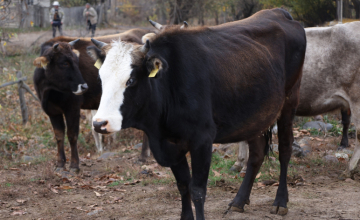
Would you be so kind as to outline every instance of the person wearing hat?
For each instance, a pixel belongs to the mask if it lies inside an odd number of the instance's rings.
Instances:
[[[49,13],[50,17],[50,21],[52,25],[53,35],[54,38],[56,35],[56,28],[58,28],[61,36],[63,35],[62,29],[62,25],[65,19],[65,15],[63,9],[59,7],[60,5],[58,1],[54,1],[53,3],[53,7],[50,11]]]
[[[94,37],[97,21],[98,18],[96,10],[92,7],[91,7],[89,3],[86,3],[85,8],[83,12],[83,16],[87,19],[86,20],[88,27],[89,32],[91,29],[92,33],[91,37]]]

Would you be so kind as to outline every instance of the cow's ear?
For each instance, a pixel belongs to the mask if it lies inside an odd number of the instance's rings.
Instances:
[[[99,58],[102,63],[105,60],[106,56],[100,49],[95,46],[88,46],[87,49],[87,54],[96,62]]]
[[[75,56],[79,57],[80,56],[80,52],[78,50],[74,49],[71,50],[77,55]]]
[[[37,67],[38,68],[44,68],[44,70],[49,62],[48,59],[44,56],[40,56],[42,57],[38,57],[33,61],[33,65]]]
[[[148,39],[151,43],[152,41],[152,39],[156,37],[156,34],[154,33],[147,33],[149,34],[145,34],[142,38],[142,42],[144,45],[147,41]]]
[[[165,71],[166,71],[167,67],[167,62],[162,58],[158,56],[154,56],[150,58],[149,58],[147,62],[146,61],[146,66],[149,73],[149,75],[148,76],[152,78],[153,77],[159,77],[160,74],[158,73]]]
[[[101,69],[100,68],[106,57],[106,56],[100,49],[95,46],[88,46],[87,49],[87,54],[93,59],[95,63],[94,66],[99,69]]]

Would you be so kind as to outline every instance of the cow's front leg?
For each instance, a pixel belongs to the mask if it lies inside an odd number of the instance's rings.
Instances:
[[[192,145],[190,151],[191,155],[192,171],[192,179],[190,187],[192,200],[195,206],[196,212],[196,219],[199,220],[205,219],[204,214],[204,204],[206,195],[208,176],[211,162],[212,148],[212,140],[208,140],[200,144],[196,145]]]
[[[351,111],[346,109],[344,111],[342,108],[341,112],[342,118],[343,129],[343,133],[340,145],[341,146],[337,149],[340,150],[341,150],[348,147],[349,146],[348,141],[348,130],[350,125],[351,119]]]
[[[55,136],[55,137],[57,144],[58,154],[57,163],[56,172],[59,172],[63,170],[66,162],[66,158],[64,148],[65,125],[64,122],[63,115],[61,114],[59,115],[53,116],[49,116],[53,129]]]
[[[77,142],[79,131],[80,110],[80,109],[77,110],[73,109],[70,111],[65,113],[65,117],[67,126],[67,134],[68,138],[71,148],[70,172],[78,173],[80,171],[79,166],[79,159],[77,147]]]
[[[248,142],[249,150],[250,155],[249,156],[247,167],[246,175],[236,196],[230,204],[231,210],[239,212],[244,212],[244,208],[245,204],[250,204],[250,195],[253,183],[260,168],[264,159],[266,142],[265,141],[265,137],[262,135]]]
[[[189,167],[187,162],[186,157],[184,157],[179,164],[175,165],[176,166],[171,166],[171,169],[176,179],[179,192],[180,192],[181,196],[182,205],[181,220],[189,220],[194,219],[194,218],[191,205],[191,198],[189,188],[191,179]]]
[[[143,134],[143,141],[141,154],[139,159],[141,162],[145,162],[148,157],[150,156],[150,152],[149,141],[147,136],[144,132]]]

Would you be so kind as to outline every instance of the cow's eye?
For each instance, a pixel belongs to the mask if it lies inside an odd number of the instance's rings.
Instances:
[[[126,86],[130,86],[134,85],[135,81],[136,81],[135,78],[131,78],[126,82]]]
[[[65,68],[66,68],[70,66],[69,62],[66,62],[61,65]]]

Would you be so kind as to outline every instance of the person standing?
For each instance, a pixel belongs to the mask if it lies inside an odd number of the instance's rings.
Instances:
[[[92,7],[91,7],[89,3],[86,3],[85,8],[83,12],[83,16],[87,19],[86,20],[88,27],[89,32],[91,29],[92,33],[91,37],[94,37],[95,31],[96,30],[97,18],[98,18],[96,10]]]
[[[50,21],[52,25],[53,35],[54,38],[56,35],[56,28],[58,28],[61,36],[63,35],[62,29],[62,25],[65,19],[65,15],[63,10],[64,9],[60,8],[60,5],[58,1],[54,1],[53,3],[53,7],[50,11],[49,13],[50,17]]]

